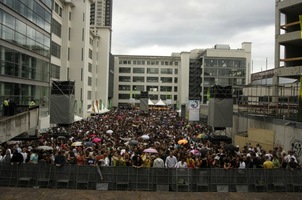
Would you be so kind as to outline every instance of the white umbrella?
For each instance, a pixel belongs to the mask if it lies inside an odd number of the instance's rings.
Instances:
[[[147,135],[142,135],[141,138],[145,139],[143,140],[148,140],[150,137]]]
[[[107,130],[106,133],[111,135],[113,132],[113,130]]]
[[[74,147],[78,146],[82,146],[82,142],[74,142],[70,145],[72,146],[76,146]]]
[[[53,150],[53,147],[49,146],[39,146],[35,149],[41,150],[45,150],[45,151],[49,150]]]

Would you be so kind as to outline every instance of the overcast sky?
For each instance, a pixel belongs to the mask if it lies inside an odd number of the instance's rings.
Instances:
[[[266,69],[272,69],[274,64],[275,10],[275,0],[113,0],[113,15],[112,54],[141,55],[169,56],[174,52],[190,51],[194,49],[199,49],[212,48],[216,44],[229,44],[232,49],[241,48],[241,42],[252,42],[252,50],[253,72],[258,72]],[[268,61],[266,66],[266,57]]]

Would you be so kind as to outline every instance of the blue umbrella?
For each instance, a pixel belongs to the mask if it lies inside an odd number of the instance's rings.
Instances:
[[[88,141],[87,141],[83,143],[85,144],[83,145],[88,146],[93,146],[93,143]]]

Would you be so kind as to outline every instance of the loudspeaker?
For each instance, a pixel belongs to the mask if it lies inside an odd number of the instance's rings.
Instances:
[[[58,94],[65,95],[69,95],[73,94],[74,96],[75,87],[74,89],[75,85],[74,87],[74,81],[52,81],[51,94]]]
[[[74,102],[75,98],[74,95],[63,95],[51,94],[50,99],[50,123],[55,124],[70,124],[74,122]]]
[[[232,98],[232,86],[225,86],[225,87],[223,86],[215,85],[210,88],[210,98]]]
[[[226,99],[210,98],[208,110],[208,125],[212,127],[232,127],[233,125],[233,100],[231,99]]]

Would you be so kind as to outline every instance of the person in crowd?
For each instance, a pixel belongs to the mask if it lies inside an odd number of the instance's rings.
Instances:
[[[185,162],[185,158],[181,158],[181,160],[180,161],[176,163],[175,168],[188,168],[187,162]]]
[[[30,152],[30,158],[29,163],[34,164],[38,164],[38,155],[36,151],[37,150],[32,149]]]
[[[55,155],[55,159],[54,162],[57,167],[60,167],[65,165],[66,163],[66,157],[64,156],[64,152],[60,151],[58,151],[56,157]]]
[[[263,168],[266,169],[273,169],[274,165],[272,161],[270,160],[270,156],[266,155],[265,158],[265,162],[263,164]]]
[[[156,154],[156,157],[153,162],[153,168],[164,168],[165,166],[164,160],[161,158],[159,154]]]
[[[141,154],[138,154],[134,156],[132,160],[132,164],[133,162],[132,166],[135,168],[139,168],[143,167],[143,161],[140,155]]]
[[[274,165],[273,168],[277,169],[281,167],[280,159],[278,157],[276,153],[274,154],[273,155],[272,161]]]
[[[13,155],[11,159],[11,164],[19,164],[23,163],[23,159],[24,161],[22,154],[21,155],[21,150],[19,147],[18,149],[14,149],[13,151]]]
[[[165,167],[168,168],[175,168],[176,163],[177,165],[177,160],[175,156],[174,156],[172,151],[170,151],[170,155],[166,158],[165,163]]]

